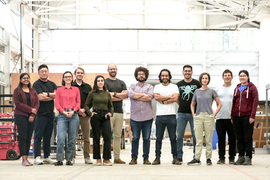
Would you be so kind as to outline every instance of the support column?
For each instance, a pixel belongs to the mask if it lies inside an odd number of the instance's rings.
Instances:
[[[270,84],[269,76],[270,76],[269,68],[270,54],[269,48],[270,36],[270,18],[266,19],[261,22],[260,31],[260,42],[259,59],[259,81],[258,88],[259,96],[259,100],[265,100],[266,97],[265,90],[266,92],[265,88],[267,84]],[[251,78],[251,83],[252,81],[252,76]]]

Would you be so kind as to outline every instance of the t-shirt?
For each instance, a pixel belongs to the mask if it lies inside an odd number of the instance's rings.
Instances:
[[[195,101],[197,105],[196,113],[195,114],[197,115],[201,113],[202,112],[207,112],[209,114],[213,114],[212,105],[214,98],[218,96],[215,90],[209,88],[205,90],[197,89],[194,93],[192,101]]]
[[[107,88],[110,91],[108,92],[112,92],[121,93],[123,90],[127,90],[126,84],[122,80],[116,79],[117,80],[112,80],[109,78],[108,77],[105,81]],[[123,113],[122,104],[122,100],[120,101],[113,101],[114,112],[117,113]]]
[[[162,96],[171,96],[176,93],[179,94],[178,87],[174,84],[170,83],[169,85],[165,86],[163,84],[159,84],[154,87],[154,93],[156,93]],[[157,117],[159,115],[176,115],[176,102],[168,104],[162,104],[158,102],[157,101],[157,106],[156,113]]]
[[[53,82],[49,80],[46,81],[48,82],[44,82],[39,79],[33,84],[33,88],[36,90],[37,94],[40,94],[44,92],[54,93],[54,92],[57,88],[56,84]],[[38,110],[37,115],[41,115],[53,117],[54,115],[54,100],[50,100],[52,101],[40,101],[40,106]]]
[[[192,79],[192,81],[187,83],[183,80],[178,82],[177,84],[179,91],[179,105],[178,112],[185,113],[191,113],[190,106],[194,92],[195,92],[195,90],[201,87],[201,85],[198,80]]]
[[[227,87],[222,86],[217,88],[216,90],[215,90],[217,94],[220,99],[222,106],[216,117],[217,121],[219,119],[231,119],[231,113],[232,103],[234,92],[234,88],[231,84],[231,86]]]
[[[240,92],[241,92],[246,88],[248,84],[244,85],[240,85]]]

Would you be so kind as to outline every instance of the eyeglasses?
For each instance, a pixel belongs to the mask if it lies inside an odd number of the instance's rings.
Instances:
[[[64,78],[69,79],[67,78],[72,78],[72,76],[64,76]]]
[[[24,77],[21,79],[25,80],[29,80],[31,78],[27,77]]]
[[[110,68],[112,69],[109,69],[109,71],[116,71],[118,69],[114,68]]]

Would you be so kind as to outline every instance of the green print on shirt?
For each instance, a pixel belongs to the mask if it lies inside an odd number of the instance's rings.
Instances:
[[[181,99],[188,101],[189,101],[190,95],[190,93],[194,94],[194,92],[191,92],[196,89],[197,89],[197,85],[190,85],[192,86],[186,85],[188,86],[180,86],[179,88],[179,92],[181,92],[182,96],[181,95]],[[182,90],[183,92],[180,91]]]

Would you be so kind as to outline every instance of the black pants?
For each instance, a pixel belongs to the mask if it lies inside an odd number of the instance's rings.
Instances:
[[[41,141],[43,137],[43,144],[44,158],[48,158],[49,155],[50,157],[50,142],[53,129],[53,123],[54,117],[45,116],[41,115],[38,115],[37,118],[36,127],[35,125],[34,142],[34,158],[38,157],[36,156],[41,156]]]
[[[235,158],[236,152],[236,139],[234,130],[233,125],[231,122],[231,119],[218,119],[216,122],[216,129],[218,137],[218,143],[219,155],[219,159],[225,159],[225,155],[226,133],[226,131],[228,135],[229,147],[229,159],[233,160]]]
[[[103,113],[96,112],[98,113],[96,115],[95,113],[91,119],[91,124],[93,132],[93,158],[96,159],[101,159],[100,152],[100,133],[102,129],[102,134],[104,143],[103,152],[103,159],[111,159],[111,131],[110,118],[105,119],[105,117]]]
[[[30,145],[33,132],[35,123],[35,119],[33,122],[28,122],[29,116],[15,115],[15,121],[18,129],[19,137],[19,143],[20,155],[23,156],[28,156],[29,154]]]
[[[237,140],[237,144],[239,155],[240,156],[249,156],[251,159],[252,157],[252,144],[253,138],[254,122],[250,124],[249,121],[250,116],[246,116],[236,117],[234,115],[233,119],[233,123],[236,135]]]

